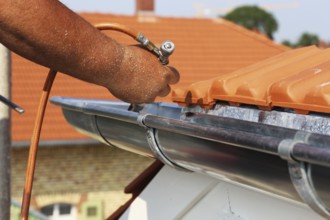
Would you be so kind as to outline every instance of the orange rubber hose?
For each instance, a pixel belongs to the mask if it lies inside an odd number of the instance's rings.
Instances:
[[[50,91],[57,72],[54,70],[50,70],[46,79],[40,99],[36,117],[35,122],[33,134],[31,140],[28,159],[24,189],[22,204],[20,218],[22,220],[28,220],[29,210],[33,180],[35,168],[37,154],[38,146],[42,125],[45,112]]]
[[[124,25],[123,25],[116,23],[99,23],[101,24],[96,24],[95,27],[100,30],[111,30],[121,32],[132,37],[132,38],[140,43],[142,43],[141,40],[146,40],[145,36],[144,36],[139,32],[135,30]],[[152,52],[158,57],[159,55],[159,51],[155,44],[152,42],[148,40],[145,42],[143,42],[143,44],[144,48],[145,48]],[[142,35],[143,39],[138,39],[141,37],[140,34]]]
[[[96,24],[95,27],[100,30],[112,30],[121,32],[126,34],[130,36],[135,39],[137,39],[139,36],[139,32],[135,31],[135,30],[128,27],[127,26],[115,23],[99,23],[101,24]]]

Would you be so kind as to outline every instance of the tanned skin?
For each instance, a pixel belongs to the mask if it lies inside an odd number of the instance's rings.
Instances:
[[[138,47],[122,45],[105,35],[91,25],[82,18],[70,10],[57,0],[0,0],[0,42],[16,53],[41,65],[54,69],[82,80],[103,86],[109,89],[110,92],[118,98],[127,102],[136,104],[152,102],[158,96],[166,96],[170,91],[170,85],[179,81],[179,73],[173,68],[161,65],[156,56],[145,50]]]

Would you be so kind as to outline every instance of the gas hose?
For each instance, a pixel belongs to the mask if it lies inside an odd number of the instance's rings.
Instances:
[[[44,116],[49,96],[54,80],[58,71],[50,69],[46,79],[44,85],[39,102],[32,136],[31,141],[28,158],[24,188],[21,211],[20,216],[20,220],[28,220],[30,203],[36,162],[38,147],[41,131]],[[119,24],[115,23],[101,23],[94,26],[100,31],[105,30],[110,30],[117,31],[121,32],[130,36],[141,44],[142,46],[155,54],[163,65],[168,64],[168,57],[173,53],[174,49],[174,44],[170,41],[164,41],[159,49],[147,38],[143,34],[132,29],[124,25]]]

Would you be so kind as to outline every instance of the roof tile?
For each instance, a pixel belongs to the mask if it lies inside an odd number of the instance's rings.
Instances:
[[[322,50],[312,46],[293,50],[288,51],[244,68],[220,76],[212,79],[191,84],[186,90],[181,89],[172,93],[174,101],[182,105],[200,105],[205,108],[210,108],[218,101],[225,101],[232,105],[237,106],[243,104],[255,105],[262,109],[270,109],[274,107],[289,108],[293,109],[298,113],[318,112],[325,113],[330,113],[330,49]]]
[[[314,66],[310,68],[306,68],[305,70],[292,75],[285,79],[281,80],[277,82],[271,87],[270,94],[272,97],[272,105],[295,109],[302,113],[306,113],[310,111],[319,112],[330,113],[330,60],[328,60],[318,65]]]

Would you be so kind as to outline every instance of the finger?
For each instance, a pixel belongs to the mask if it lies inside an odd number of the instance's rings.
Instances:
[[[169,84],[174,84],[178,82],[180,78],[180,75],[176,68],[170,66],[166,66],[167,70],[168,70],[169,78]]]
[[[170,86],[168,84],[164,89],[159,92],[158,96],[163,97],[167,96],[169,94],[171,90]]]

